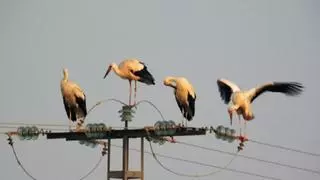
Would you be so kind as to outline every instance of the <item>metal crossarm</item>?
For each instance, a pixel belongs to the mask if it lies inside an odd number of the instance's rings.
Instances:
[[[126,129],[118,130],[120,129],[115,130],[111,129],[102,133],[103,135],[97,138],[92,138],[87,136],[86,132],[55,132],[47,133],[47,138],[50,139],[65,139],[69,141],[76,140],[82,140],[103,139],[121,139],[125,137],[131,138],[148,137],[148,134],[146,130],[148,130],[149,134],[153,137],[157,136],[182,136],[201,135],[205,135],[206,133],[206,129],[204,128],[187,127],[179,127],[175,128],[175,133],[171,134],[165,132],[160,135],[157,135],[156,131],[154,127],[144,127],[146,128],[136,129]]]

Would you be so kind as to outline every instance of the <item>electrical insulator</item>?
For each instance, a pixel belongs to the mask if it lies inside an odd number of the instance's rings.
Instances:
[[[159,143],[161,141],[157,138],[151,138],[151,141],[156,144],[157,143]]]
[[[231,143],[232,142],[236,139],[235,135],[236,131],[233,129],[227,128],[229,127],[225,127],[221,125],[219,125],[216,129],[215,134],[216,138],[221,139],[225,141],[227,141]]]
[[[118,111],[120,114],[121,121],[127,121],[131,122],[134,116],[132,115],[136,112],[131,108],[135,106],[124,105],[126,106],[123,106],[121,110]]]
[[[170,135],[174,135],[176,131],[176,125],[174,121],[170,120],[169,122],[168,120],[167,126],[167,130]]]
[[[107,126],[103,123],[99,123],[98,126],[98,131],[103,132],[107,131],[108,130]]]
[[[94,148],[98,146],[98,144],[94,142],[91,142],[86,145],[92,148]]]
[[[171,121],[157,121],[154,125],[154,127],[155,135],[160,136],[171,136],[175,134],[176,130],[176,125],[174,121],[170,120]],[[152,138],[151,136],[151,141],[154,143],[161,145],[163,145],[166,141],[165,139],[161,138]]]
[[[26,127],[20,127],[17,129],[17,133],[20,140],[32,140],[30,139],[34,140],[38,139],[40,133],[39,129],[35,126],[30,127],[28,126]]]
[[[40,132],[38,128],[36,126],[32,126],[29,130],[29,132],[30,132],[32,136],[32,140],[37,140],[39,136]]]
[[[170,120],[171,121],[157,121],[154,126],[155,132],[156,135],[161,136],[170,136],[175,134],[176,130],[176,125],[174,121]]]
[[[228,142],[230,142],[230,143],[234,141],[235,139],[235,135],[236,131],[233,129],[228,128],[228,131],[226,131],[226,136],[229,137]]]
[[[221,137],[222,131],[224,128],[225,127],[221,125],[217,127],[216,130],[215,135],[217,139],[220,139]]]
[[[20,140],[24,140],[25,139],[24,136],[24,127],[20,127],[17,129],[17,133]]]
[[[154,128],[155,134],[159,136],[160,134],[161,136],[162,130],[161,132],[160,127],[162,122],[161,121],[157,121],[154,125]]]
[[[147,140],[152,142],[153,143],[161,145],[165,144],[166,140],[161,138],[155,137],[148,137]]]
[[[158,144],[161,145],[165,144],[166,141],[163,139],[159,139]]]
[[[85,133],[88,138],[91,138],[93,135],[92,131],[93,127],[92,129],[92,124],[87,124],[85,130],[86,128],[86,132]]]
[[[86,131],[85,133],[88,138],[96,139],[101,138],[103,138],[105,134],[106,131],[108,131],[108,129],[106,125],[102,123],[97,124],[95,123],[93,124],[87,124],[86,127]]]
[[[84,145],[89,147],[94,148],[98,146],[98,143],[94,141],[79,141],[79,144]]]

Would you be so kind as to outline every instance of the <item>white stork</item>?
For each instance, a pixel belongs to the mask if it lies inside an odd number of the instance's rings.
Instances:
[[[119,64],[119,66],[115,63],[111,63],[108,68],[104,76],[105,79],[108,74],[112,69],[117,75],[123,79],[127,79],[129,82],[129,105],[131,105],[131,94],[132,90],[131,81],[133,80],[135,81],[134,94],[134,104],[136,104],[137,81],[144,83],[148,85],[155,85],[155,81],[154,78],[147,69],[147,66],[142,62],[136,59],[126,59]]]
[[[230,118],[231,126],[232,124],[232,114],[236,111],[239,116],[239,121],[242,114],[244,120],[249,121],[255,118],[252,111],[251,104],[257,97],[267,91],[272,92],[277,92],[282,93],[289,96],[295,96],[301,94],[304,88],[302,84],[297,82],[270,82],[245,91],[241,90],[237,85],[230,81],[225,79],[218,79],[217,84],[219,89],[220,95],[225,104],[228,104],[228,111]]]
[[[87,114],[86,101],[86,97],[84,93],[78,85],[68,80],[68,71],[65,67],[63,70],[63,79],[62,79],[60,84],[63,101],[67,116],[68,116],[70,123],[70,121],[75,122],[79,120],[77,128],[82,125],[84,119]],[[71,130],[71,125],[69,125],[69,129]]]
[[[179,108],[184,118],[190,121],[192,120],[195,114],[195,105],[196,95],[195,91],[193,87],[186,78],[182,77],[166,77],[163,82],[164,82],[164,85],[172,87],[174,90],[174,95]]]

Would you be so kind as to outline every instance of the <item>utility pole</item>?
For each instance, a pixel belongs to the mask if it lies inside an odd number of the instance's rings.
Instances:
[[[111,139],[108,140],[108,159],[107,176],[107,180],[110,180],[111,178],[127,180],[130,179],[139,179],[144,180],[144,137],[141,137],[141,150],[140,159],[141,167],[140,171],[130,171],[129,168],[129,146],[130,142],[129,141],[129,137],[126,135],[124,135],[123,138],[122,159],[122,171],[112,171],[110,170],[111,160],[110,155],[111,157],[111,148],[110,143],[111,145]],[[131,115],[132,111],[131,110],[132,106],[124,106],[121,112],[125,114],[123,115],[128,117],[122,117],[122,119],[125,123],[125,125],[124,129],[128,129],[128,122],[131,121],[132,116]]]
[[[147,126],[143,128],[135,129],[128,129],[128,122],[132,119],[134,111],[132,109],[133,106],[129,106],[125,105],[119,112],[123,114],[119,117],[121,117],[125,124],[124,129],[100,128],[96,128],[92,129],[88,128],[84,131],[72,132],[51,132],[46,134],[48,139],[65,139],[68,141],[91,141],[101,139],[107,139],[107,144],[108,152],[107,159],[107,180],[114,179],[120,179],[124,180],[135,179],[139,179],[144,180],[144,138],[159,138],[166,136],[184,136],[205,135],[207,130],[206,128],[184,127],[176,126],[168,128],[169,127],[164,126],[169,123],[159,121],[155,124],[162,124],[160,128],[155,126]],[[140,138],[140,142],[141,154],[140,153],[141,164],[140,171],[129,171],[129,142],[130,138]],[[111,170],[111,156],[112,152],[111,143],[112,139],[122,139],[123,144],[122,153],[122,171],[115,171]],[[92,134],[95,134],[94,138]],[[101,124],[95,125],[100,126]]]

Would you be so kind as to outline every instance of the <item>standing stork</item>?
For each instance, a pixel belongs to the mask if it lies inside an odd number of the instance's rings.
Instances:
[[[295,82],[271,82],[263,84],[245,91],[241,90],[236,84],[228,80],[224,79],[218,79],[217,84],[219,89],[220,95],[225,104],[228,104],[228,110],[231,126],[232,124],[232,116],[235,111],[238,114],[240,122],[240,116],[241,114],[245,122],[254,119],[254,115],[252,111],[251,104],[258,96],[266,92],[275,92],[282,93],[289,96],[296,96],[302,93],[304,87],[301,83]]]
[[[174,95],[179,108],[184,118],[190,121],[192,120],[195,114],[195,106],[196,94],[193,87],[186,78],[182,77],[166,77],[163,82],[164,82],[164,85],[172,87],[174,90]],[[184,124],[182,120],[182,125]]]
[[[142,62],[137,59],[126,59],[119,64],[119,66],[115,63],[111,63],[108,68],[104,76],[105,79],[108,74],[112,69],[117,75],[123,79],[127,79],[129,82],[129,105],[131,105],[131,101],[132,87],[131,82],[133,79],[135,83],[134,90],[134,104],[136,104],[137,80],[138,81],[144,83],[148,85],[155,85],[155,82],[154,78],[147,69],[147,66]]]
[[[78,129],[82,124],[86,115],[87,115],[86,101],[86,97],[84,93],[78,85],[68,80],[68,71],[65,67],[63,70],[63,79],[62,79],[60,84],[63,101],[67,116],[68,116],[69,120],[69,130],[71,130],[71,126],[70,121],[75,122],[79,120],[77,127]]]

